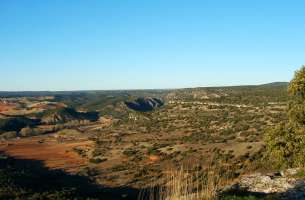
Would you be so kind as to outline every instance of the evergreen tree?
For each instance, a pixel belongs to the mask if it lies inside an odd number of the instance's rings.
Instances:
[[[288,112],[289,121],[283,123],[272,129],[268,130],[265,136],[265,140],[267,149],[267,154],[268,160],[272,162],[272,166],[277,168],[290,167],[296,167],[305,166],[305,65],[301,69],[296,72],[294,78],[289,84],[288,91],[291,97],[288,107]]]

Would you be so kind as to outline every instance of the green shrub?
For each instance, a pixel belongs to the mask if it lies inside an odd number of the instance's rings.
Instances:
[[[265,138],[268,156],[268,160],[272,163],[275,168],[292,167],[302,166],[305,162],[304,152],[305,153],[304,137],[296,135],[295,129],[289,125],[281,124],[274,128],[269,130],[266,135]]]
[[[292,98],[291,102],[289,104],[288,110],[289,122],[283,123],[274,128],[271,129],[266,132],[265,138],[267,153],[267,158],[272,164],[271,166],[278,168],[289,167],[299,167],[305,165],[305,159],[304,155],[305,151],[305,86],[305,65],[300,69],[302,70],[297,71],[294,78],[290,83],[288,90]]]
[[[100,158],[91,158],[89,161],[90,163],[97,164],[107,161],[107,158],[102,159]]]

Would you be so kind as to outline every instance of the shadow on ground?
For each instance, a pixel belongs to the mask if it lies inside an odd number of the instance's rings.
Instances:
[[[136,200],[139,193],[142,200],[150,199],[152,194],[157,200],[159,192],[157,188],[142,190],[141,192],[137,189],[125,187],[116,188],[104,187],[96,184],[87,177],[86,176],[74,175],[69,174],[61,170],[51,170],[45,167],[42,161],[17,159],[6,156],[0,152],[0,199],[7,200],[14,199],[45,200],[62,200],[69,199],[80,200],[84,199],[111,200]],[[292,200],[305,199],[305,185],[297,185],[295,188],[291,189],[284,193],[268,195],[261,193],[252,193],[244,191],[232,191],[222,195],[220,199],[227,200],[245,200],[268,199],[290,199]]]
[[[136,199],[139,191],[135,189],[126,187],[116,188],[103,187],[93,183],[89,178],[78,175],[72,175],[60,170],[51,170],[45,167],[41,161],[33,160],[25,160],[8,157],[0,153],[0,199],[53,199],[91,199],[114,200],[132,200]]]

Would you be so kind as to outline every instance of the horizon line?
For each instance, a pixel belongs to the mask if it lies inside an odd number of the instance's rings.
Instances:
[[[286,84],[290,83],[287,81],[277,81],[275,82],[271,82],[259,84],[253,84],[233,85],[225,85],[205,86],[187,87],[167,88],[157,88],[131,89],[82,89],[78,90],[74,89],[70,90],[9,90],[0,90],[0,93],[14,93],[37,92],[55,93],[60,92],[101,92],[114,91],[134,91],[153,90],[174,90],[187,89],[206,88],[210,88],[229,87],[236,87],[255,86],[260,86],[279,83]]]

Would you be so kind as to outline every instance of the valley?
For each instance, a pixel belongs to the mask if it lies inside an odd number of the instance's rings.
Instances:
[[[35,160],[40,161],[49,169],[62,170],[68,173],[86,177],[96,184],[106,187],[116,188],[127,187],[139,190],[166,183],[168,171],[178,170],[182,167],[197,173],[204,173],[208,168],[217,166],[219,170],[223,170],[220,175],[231,181],[237,180],[241,176],[254,171],[261,171],[264,164],[260,162],[265,146],[263,138],[266,129],[280,122],[287,120],[285,112],[288,99],[286,83],[248,86],[213,88],[202,88],[170,90],[118,91],[100,91],[78,92],[63,94],[42,94],[38,93],[24,94],[21,98],[9,93],[2,94],[0,108],[1,117],[0,122],[0,153],[18,159]]]

